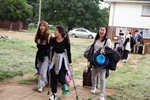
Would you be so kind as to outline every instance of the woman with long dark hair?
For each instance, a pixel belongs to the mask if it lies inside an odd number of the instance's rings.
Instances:
[[[40,22],[37,32],[35,36],[35,42],[37,45],[38,50],[36,55],[35,66],[38,67],[39,65],[39,73],[38,88],[39,88],[38,91],[41,92],[43,91],[43,86],[44,88],[47,83],[48,83],[47,76],[47,71],[49,62],[50,48],[50,40],[52,36],[50,32],[48,30],[48,26],[47,22],[43,21],[41,22]]]
[[[100,74],[100,100],[104,100],[105,83],[106,68],[99,68],[93,65],[92,66],[92,79],[91,77],[92,81],[92,87],[91,92],[94,93],[95,93],[96,89],[96,87],[97,75]],[[111,40],[107,38],[107,27],[105,26],[100,26],[97,33],[95,40],[96,41],[94,45],[94,53],[102,48],[103,48],[105,41],[106,41],[105,47],[106,46],[111,48]],[[105,51],[101,51],[101,54],[105,54]]]
[[[51,97],[48,99],[53,100],[57,100],[57,81],[59,80],[60,84],[61,82],[62,88],[62,95],[65,96],[68,94],[67,86],[65,81],[65,77],[66,73],[69,69],[69,66],[73,65],[72,64],[71,57],[70,46],[70,42],[68,32],[66,32],[64,28],[61,26],[57,26],[55,29],[55,37],[52,39],[51,44],[52,48],[53,46],[53,56],[50,69],[51,77],[51,85],[52,93],[53,93]]]

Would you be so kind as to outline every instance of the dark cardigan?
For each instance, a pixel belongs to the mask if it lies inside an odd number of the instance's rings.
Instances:
[[[37,44],[37,48],[38,48],[36,55],[35,62],[36,69],[37,68],[38,60],[38,58],[40,62],[44,62],[44,57],[47,56],[48,56],[50,60],[50,44],[48,44],[48,39],[46,45]],[[51,42],[51,39],[50,40]]]

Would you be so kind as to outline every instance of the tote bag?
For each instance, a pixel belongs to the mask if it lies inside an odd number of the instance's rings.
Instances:
[[[94,46],[96,42],[96,40],[94,40],[94,42],[89,46],[88,47],[85,51],[84,53],[84,57],[89,61],[90,61],[92,54],[93,56],[94,50]]]

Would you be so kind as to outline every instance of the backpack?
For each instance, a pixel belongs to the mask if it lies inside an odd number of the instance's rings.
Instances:
[[[90,59],[94,52],[94,46],[96,42],[96,40],[94,40],[94,42],[89,46],[88,47],[84,52],[84,56],[89,62],[90,60]]]
[[[131,42],[130,40],[131,44],[131,48],[133,48],[136,43],[135,39],[132,37],[131,38]]]
[[[138,34],[137,38],[138,39],[136,40],[141,42],[143,38],[142,39],[142,35]]]

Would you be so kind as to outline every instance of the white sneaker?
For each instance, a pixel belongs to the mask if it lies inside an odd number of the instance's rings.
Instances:
[[[123,59],[122,62],[125,63],[128,61],[125,59]]]
[[[91,89],[91,93],[93,93],[94,94],[96,90],[95,86],[94,88]]]
[[[43,88],[39,88],[38,91],[38,92],[42,92],[43,90]]]
[[[100,100],[105,100],[104,97],[105,96],[100,96]]]
[[[54,93],[49,99],[50,100],[57,100],[57,94]]]

